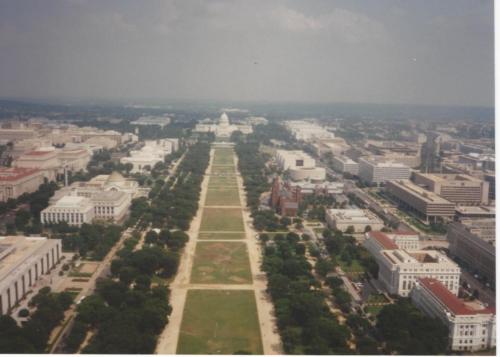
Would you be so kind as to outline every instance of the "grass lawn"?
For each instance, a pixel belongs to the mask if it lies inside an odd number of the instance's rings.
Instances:
[[[213,161],[213,165],[234,165],[234,160],[232,152],[230,155],[221,155],[218,153],[216,153],[216,154]]]
[[[221,187],[237,187],[237,183],[236,176],[234,175],[227,175],[223,176],[211,175],[209,179],[209,183],[208,187],[210,188]]]
[[[215,240],[213,239],[222,240],[245,239],[245,234],[244,232],[238,233],[226,233],[222,232],[220,233],[216,233],[202,232],[204,233],[199,233],[198,238],[198,239],[209,240]]]
[[[361,264],[357,259],[353,259],[351,263],[351,265],[347,265],[338,255],[336,259],[343,271],[347,274],[363,274],[365,271],[364,267]]]
[[[74,301],[78,295],[83,289],[81,288],[67,288],[63,291],[68,292]]]
[[[231,149],[215,149],[214,156],[213,164],[216,165],[227,165],[234,164],[234,151]]]
[[[211,173],[212,174],[226,174],[224,175],[230,174],[235,175],[235,168],[232,164],[232,166],[212,166]]]
[[[243,218],[242,214],[242,210],[238,208],[210,208],[204,207],[203,214],[200,229],[201,232],[205,231],[212,232],[222,231],[239,232],[244,232]]]
[[[206,200],[205,205],[221,205],[236,206],[240,205],[239,192],[235,186],[234,188],[209,188],[207,192]]]
[[[241,351],[252,354],[262,354],[263,352],[258,319],[254,291],[193,290],[189,290],[187,296],[176,354],[225,354],[229,355]]]
[[[75,278],[70,280],[73,282],[87,282],[91,279],[85,278]]]
[[[90,277],[94,274],[90,273],[84,273],[79,271],[73,270],[69,272],[68,276],[71,277]]]
[[[246,284],[252,282],[250,266],[247,248],[246,244],[242,242],[198,242],[196,248],[191,276],[191,283],[218,284]]]
[[[365,306],[365,312],[368,313],[372,314],[373,316],[377,316],[384,306],[373,305],[371,306]]]

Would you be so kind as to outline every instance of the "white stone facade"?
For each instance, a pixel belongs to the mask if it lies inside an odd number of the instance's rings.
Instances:
[[[41,223],[44,224],[58,223],[63,221],[68,223],[68,225],[75,226],[80,226],[84,223],[91,223],[95,216],[94,211],[94,206],[92,202],[89,198],[78,196],[64,196],[54,204],[41,211]]]
[[[178,150],[179,146],[179,139],[161,139],[159,140],[147,140],[141,150],[132,150],[129,157],[125,157],[120,160],[121,163],[125,164],[129,163],[133,165],[131,172],[134,173],[140,173],[151,169],[158,163],[164,161],[166,155]]]
[[[281,170],[288,171],[291,179],[295,181],[305,181],[303,180],[322,181],[326,179],[326,172],[324,168],[320,167],[316,167],[316,162],[314,158],[302,151],[298,150],[277,150],[276,155],[276,161]]]
[[[449,346],[452,351],[477,351],[492,348],[496,346],[496,316],[495,309],[486,307],[477,302],[466,302],[458,298],[436,279],[419,279],[416,284],[411,293],[411,298],[414,304],[425,313],[432,317],[440,319],[448,328],[449,332]]]
[[[363,233],[368,226],[373,230],[378,231],[384,227],[383,221],[369,210],[355,209],[328,209],[326,212],[326,220],[329,227],[335,229],[345,232],[351,225],[354,229],[354,233]]]
[[[252,126],[245,124],[230,124],[229,119],[225,111],[220,117],[218,123],[200,123],[195,126],[194,132],[209,132],[214,133],[216,137],[222,137],[226,138],[230,137],[233,132],[239,131],[245,134],[249,134],[253,132]]]
[[[389,161],[377,161],[364,158],[359,159],[359,176],[362,181],[369,184],[380,184],[390,180],[409,179],[411,172],[409,167],[403,164]]]
[[[321,139],[331,139],[335,137],[333,133],[327,130],[321,126],[311,121],[299,120],[289,121],[285,122],[285,126],[292,134],[297,140],[310,141]]]
[[[121,222],[127,214],[131,203],[130,195],[124,192],[114,191],[106,191],[93,194],[91,200],[94,207],[94,215],[95,219],[108,220],[115,222]]]
[[[9,236],[7,237],[0,237],[0,314],[9,314],[11,310],[18,302],[24,298],[31,288],[42,275],[47,274],[60,261],[62,254],[62,240],[39,237]]]
[[[343,156],[334,156],[332,159],[332,165],[334,169],[343,173],[348,173],[352,175],[356,175],[357,176],[359,172],[359,164],[356,162],[347,157]]]
[[[459,266],[444,255],[437,251],[428,250],[416,251],[407,251],[400,249],[386,249],[380,251],[375,257],[379,267],[378,280],[383,283],[389,293],[405,297],[408,296],[411,290],[415,285],[418,278],[431,277],[437,279],[456,295],[459,287],[460,270]]]

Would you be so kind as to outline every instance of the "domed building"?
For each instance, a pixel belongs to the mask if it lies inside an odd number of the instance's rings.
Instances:
[[[226,113],[224,112],[220,117],[219,121],[219,125],[222,126],[226,126],[226,127],[230,125],[229,123],[229,119]]]
[[[228,138],[232,133],[236,131],[240,131],[244,134],[249,134],[253,132],[251,125],[239,124],[231,124],[228,116],[224,111],[219,119],[217,123],[209,124],[201,123],[196,125],[194,132],[213,132],[216,137],[224,138]]]
[[[84,223],[89,223],[95,220],[101,220],[117,222],[122,222],[127,215],[133,198],[146,197],[151,189],[142,187],[134,180],[125,178],[119,172],[113,172],[109,175],[99,175],[86,182],[76,182],[55,192],[49,201],[49,206],[41,212],[41,219],[42,223],[55,223],[64,221],[71,225],[79,226]]]
[[[109,175],[97,175],[89,181],[84,182],[78,181],[71,184],[70,186],[64,187],[56,191],[50,199],[50,203],[55,203],[61,198],[67,195],[75,195],[90,198],[96,193],[111,192],[115,191],[120,192],[124,192],[131,200],[135,198],[144,197],[148,196],[150,189],[145,187],[140,187],[137,181],[123,177],[119,172],[113,172]]]

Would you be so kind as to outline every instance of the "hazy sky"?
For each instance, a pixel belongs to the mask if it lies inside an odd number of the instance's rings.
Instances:
[[[431,0],[326,0],[201,1],[191,0],[169,1],[32,0],[0,0],[0,96],[26,98],[66,97],[115,99],[142,98],[324,102],[357,102],[468,105],[494,105],[494,42],[493,1]]]

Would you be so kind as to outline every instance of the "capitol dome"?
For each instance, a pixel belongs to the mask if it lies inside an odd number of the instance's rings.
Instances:
[[[220,117],[219,123],[222,124],[229,124],[229,119],[226,113],[224,112]]]

